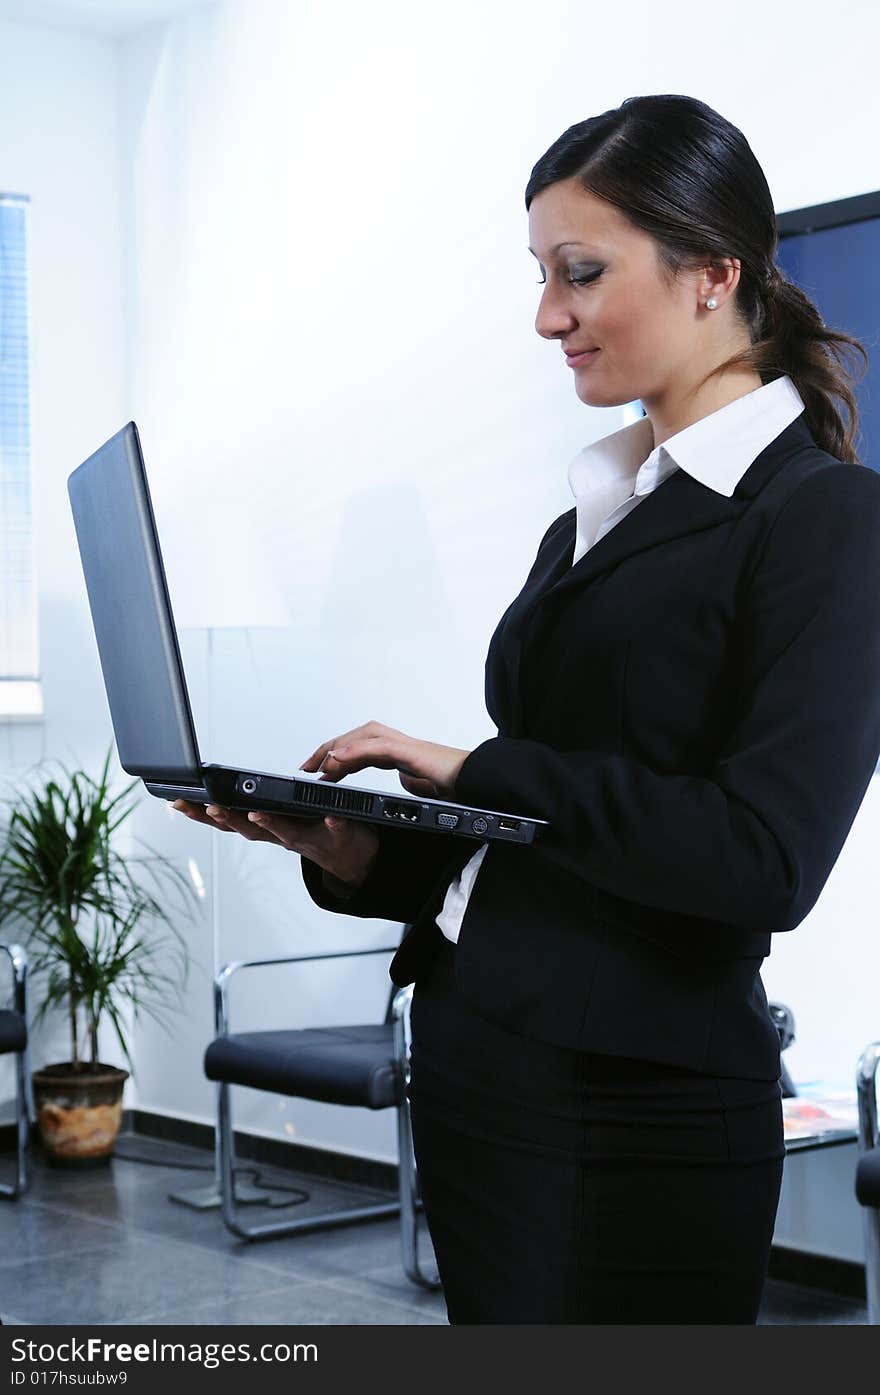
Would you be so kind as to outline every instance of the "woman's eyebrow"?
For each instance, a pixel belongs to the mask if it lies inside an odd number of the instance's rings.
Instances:
[[[585,245],[574,241],[566,241],[558,244],[550,250],[550,255],[553,255],[564,247],[573,246],[583,246]],[[533,256],[538,256],[530,246],[526,249],[531,252]]]

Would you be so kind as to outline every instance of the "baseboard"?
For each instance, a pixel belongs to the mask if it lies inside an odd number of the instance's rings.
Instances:
[[[279,1168],[390,1191],[398,1190],[398,1171],[396,1165],[235,1130],[234,1141],[236,1159],[258,1162]],[[136,1134],[190,1145],[213,1151],[215,1138],[213,1125],[194,1122],[137,1109],[123,1111],[123,1129]]]
[[[768,1271],[769,1277],[836,1294],[866,1301],[866,1276],[864,1264],[781,1246],[772,1246]]]
[[[236,1130],[234,1134],[236,1158],[288,1170],[394,1192],[398,1190],[398,1171],[396,1165],[281,1140],[268,1138]],[[122,1131],[128,1133],[191,1146],[213,1152],[215,1134],[211,1125],[137,1109],[123,1110]],[[16,1131],[14,1123],[0,1125],[0,1146],[5,1152],[16,1148]],[[34,1144],[39,1149],[39,1136],[34,1129]]]

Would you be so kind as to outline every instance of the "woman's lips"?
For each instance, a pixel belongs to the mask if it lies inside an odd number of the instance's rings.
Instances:
[[[594,359],[601,350],[597,348],[581,354],[570,356],[566,353],[566,362],[568,366],[575,367],[589,362]]]

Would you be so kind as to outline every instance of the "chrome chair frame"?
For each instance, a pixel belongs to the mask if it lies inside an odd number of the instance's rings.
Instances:
[[[409,1058],[406,1044],[413,985],[406,986],[393,995],[392,1010],[394,1053],[403,1087],[397,1108],[398,1168],[398,1200],[335,1211],[300,1218],[250,1224],[243,1223],[236,1203],[234,1182],[235,1156],[229,1082],[217,1082],[217,1118],[215,1134],[216,1171],[219,1180],[223,1220],[228,1229],[241,1239],[250,1240],[340,1226],[375,1217],[399,1215],[401,1223],[402,1261],[405,1273],[416,1285],[433,1290],[441,1288],[438,1274],[424,1271],[418,1255],[418,1211],[423,1211],[412,1144],[410,1109],[405,1088],[410,1079]],[[398,946],[247,961],[231,961],[221,967],[214,981],[215,1036],[229,1035],[228,987],[233,976],[243,970],[353,957],[358,954],[393,953]]]
[[[858,1062],[856,1078],[859,1130],[859,1151],[863,1154],[880,1146],[880,1126],[878,1122],[877,1079],[880,1066],[880,1040],[867,1046]],[[880,1325],[880,1207],[862,1206],[865,1251],[868,1325]]]
[[[29,1037],[23,1049],[14,1053],[16,1060],[16,1133],[17,1139],[15,1180],[13,1184],[0,1184],[0,1197],[14,1199],[23,1193],[29,1184],[28,1167],[28,1148],[31,1120],[34,1114],[30,1075]],[[24,1019],[26,1030],[28,1022],[28,964],[25,950],[20,944],[0,942],[0,950],[6,953],[11,963],[13,976],[13,1008]]]

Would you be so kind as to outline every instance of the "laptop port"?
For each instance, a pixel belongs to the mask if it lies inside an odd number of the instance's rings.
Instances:
[[[451,813],[441,813],[437,814],[436,822],[438,827],[451,828],[455,828],[460,820],[460,815]]]
[[[241,780],[241,789],[244,794],[250,795],[256,792],[258,781],[252,777],[246,777]]]
[[[385,801],[383,809],[383,813],[386,818],[410,822],[418,822],[420,817],[420,811],[410,806],[404,806],[394,802],[389,801]]]
[[[503,819],[499,819],[499,830],[518,831],[521,825],[519,820]]]

